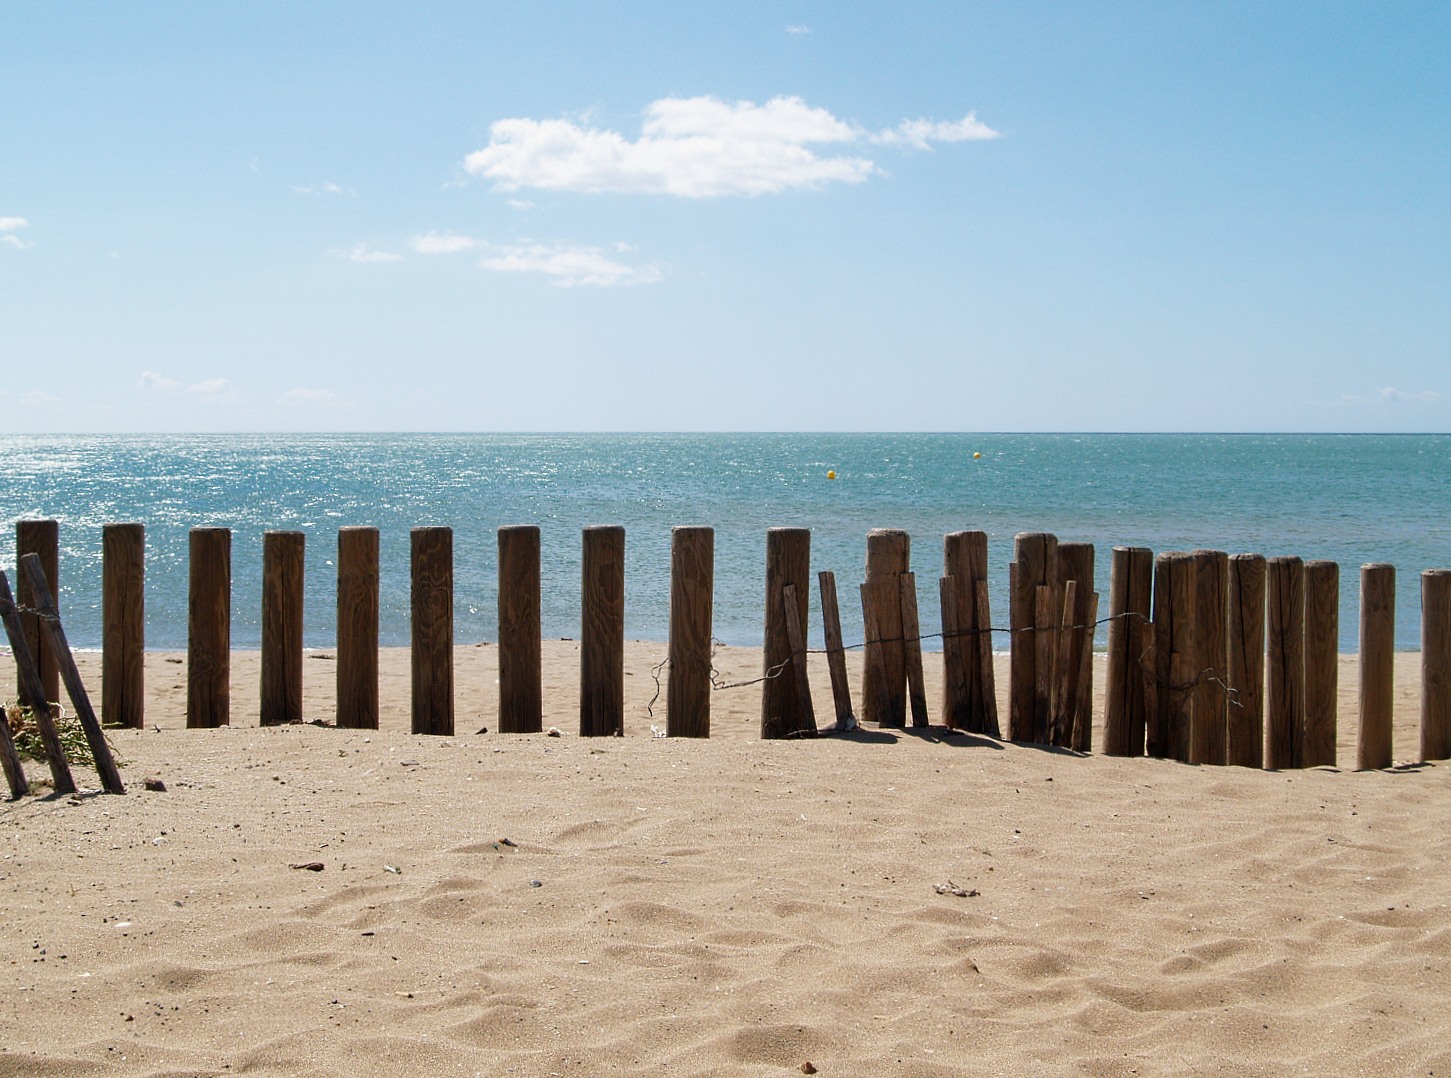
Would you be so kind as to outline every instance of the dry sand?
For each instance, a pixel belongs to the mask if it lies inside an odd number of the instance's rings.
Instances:
[[[546,643],[546,720],[566,736],[474,734],[495,715],[495,648],[457,651],[458,737],[407,734],[408,654],[385,654],[382,731],[256,727],[257,655],[235,656],[232,729],[184,730],[184,669],[175,656],[148,655],[149,728],[114,735],[130,794],[30,799],[1,806],[0,907],[7,981],[0,1027],[0,1074],[792,1074],[808,1061],[823,1075],[1046,1074],[1451,1074],[1451,768],[1273,773],[1076,755],[928,731],[792,742],[759,742],[759,686],[716,692],[710,741],[652,739],[645,710],[663,645],[629,645],[625,739],[577,738],[577,644]],[[1397,759],[1416,756],[1418,655],[1399,656]],[[306,660],[308,717],[331,721],[333,663],[319,653]],[[1355,666],[1342,660],[1341,762],[1353,762]],[[759,651],[723,650],[716,663],[728,680],[757,675]],[[825,669],[812,669],[818,709],[830,713]],[[929,655],[929,695],[936,717],[941,663]],[[87,656],[87,684],[100,685],[95,656]],[[166,792],[143,791],[148,776],[164,779]]]

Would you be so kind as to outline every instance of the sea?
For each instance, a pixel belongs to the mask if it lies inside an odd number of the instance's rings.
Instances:
[[[1340,564],[1340,649],[1357,650],[1360,565],[1380,561],[1397,568],[1396,641],[1400,649],[1418,649],[1420,572],[1451,566],[1451,436],[1266,434],[713,434],[18,435],[0,437],[0,565],[14,580],[16,519],[51,516],[60,524],[60,606],[72,646],[95,649],[101,641],[101,533],[105,522],[140,521],[146,531],[146,646],[153,650],[183,650],[187,642],[188,530],[202,525],[233,529],[232,642],[241,649],[259,646],[263,532],[274,528],[306,533],[305,645],[325,649],[335,642],[337,528],[347,525],[375,525],[381,533],[381,641],[400,646],[409,643],[409,532],[414,526],[447,525],[455,531],[455,641],[463,644],[497,639],[497,527],[536,523],[542,535],[542,624],[545,637],[576,638],[580,630],[581,528],[597,523],[626,528],[626,634],[629,639],[667,639],[671,527],[707,524],[715,529],[714,635],[724,644],[759,646],[763,636],[766,529],[776,525],[810,528],[812,569],[836,573],[847,644],[863,639],[855,586],[863,580],[866,532],[887,526],[909,531],[927,649],[940,628],[936,587],[944,534],[969,528],[988,532],[993,624],[1006,626],[1008,569],[1016,532],[1041,531],[1096,545],[1101,614],[1107,614],[1111,547],[1128,544],[1160,551],[1205,548],[1332,560]],[[819,596],[813,593],[810,643],[822,646]]]

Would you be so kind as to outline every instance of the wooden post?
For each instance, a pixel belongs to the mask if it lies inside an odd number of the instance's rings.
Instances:
[[[112,794],[125,794],[125,788],[100,724],[80,676],[53,599],[49,592],[44,569],[39,555],[32,553],[22,557],[21,572],[29,578],[42,629],[58,660],[60,675],[84,734],[104,790]]]
[[[975,583],[975,628],[977,643],[979,676],[977,682],[978,700],[974,708],[975,714],[980,716],[980,732],[997,739],[1001,736],[1000,731],[995,683],[993,641],[988,584],[985,576]]]
[[[794,687],[796,711],[807,716],[812,720],[809,729],[805,727],[789,732],[785,736],[813,736],[817,733],[808,679],[804,674],[807,662],[807,648],[804,628],[800,616],[800,605],[794,585],[788,584],[781,589],[781,604],[783,612],[790,655],[790,668],[799,673],[792,681]]]
[[[906,572],[899,576],[899,599],[903,628],[904,663],[906,671],[912,726],[917,729],[929,726],[921,645],[921,632],[914,573]]]
[[[1395,568],[1388,564],[1366,564],[1361,569],[1360,675],[1359,725],[1357,747],[1357,767],[1361,770],[1389,768],[1393,761]]]
[[[226,528],[192,528],[189,535],[189,587],[187,685],[187,728],[214,728],[229,724],[230,670],[231,530]]]
[[[1046,656],[1051,661],[1053,650],[1051,640],[1039,640],[1039,588],[1046,587],[1051,592],[1057,588],[1057,538],[1050,533],[1019,533],[1015,539],[1014,561],[1010,570],[1010,617],[1011,639],[1009,739],[1016,741],[1043,743],[1048,729],[1047,695],[1039,690],[1050,672],[1037,670],[1039,656]],[[1057,604],[1050,595],[1046,601],[1044,626],[1057,626]],[[1049,627],[1048,635],[1057,636]]]
[[[810,573],[810,530],[805,528],[770,528],[767,532],[764,643],[761,724],[761,737],[767,739],[813,735],[816,731],[805,667],[804,633],[807,622]],[[786,610],[781,597],[786,586],[791,586],[798,622],[803,631],[803,652],[798,663],[789,640]]]
[[[1197,561],[1193,554],[1167,551],[1155,559],[1154,607],[1155,711],[1151,718],[1147,735],[1148,755],[1187,761],[1196,681],[1200,672],[1195,610],[1198,587]]]
[[[1151,549],[1139,547],[1114,547],[1112,554],[1104,733],[1104,752],[1109,755],[1140,756],[1144,754],[1145,732],[1152,683],[1148,673],[1152,668],[1150,620],[1152,607],[1153,557]]]
[[[944,723],[951,729],[970,730],[973,724],[973,688],[970,683],[970,672],[977,668],[975,633],[963,631],[961,620],[965,606],[963,588],[956,576],[946,575],[939,580],[943,642],[943,667],[944,671],[943,712]]]
[[[1194,552],[1198,576],[1196,622],[1199,667],[1190,735],[1190,762],[1211,765],[1224,765],[1227,757],[1227,636],[1228,554],[1215,550],[1198,550]]]
[[[67,795],[76,789],[43,687],[8,580],[4,572],[0,570],[0,614],[17,668],[18,694],[21,705],[30,710],[40,736],[52,778],[53,792]]]
[[[336,723],[340,728],[377,729],[379,716],[379,610],[380,604],[379,533],[376,527],[341,527],[338,533]]]
[[[880,657],[865,664],[863,678],[863,705],[864,719],[884,726],[905,727],[907,711],[905,652],[901,616],[899,576],[910,569],[910,538],[907,532],[896,529],[872,529],[867,535],[866,584],[880,590],[874,596],[880,635],[867,638],[866,649]],[[883,699],[889,703],[891,710],[882,714],[878,705]],[[877,681],[878,676],[884,678],[885,694],[879,691]]]
[[[1304,563],[1305,632],[1304,663],[1305,712],[1301,753],[1301,766],[1308,767],[1337,765],[1338,645],[1339,576],[1338,565],[1334,561],[1312,560]]]
[[[499,527],[498,537],[499,732],[504,733],[533,733],[542,731],[542,707],[540,529],[532,524]]]
[[[877,715],[891,715],[892,702],[888,688],[888,677],[884,668],[882,649],[873,645],[882,639],[881,621],[879,612],[882,605],[883,589],[879,583],[864,583],[860,588],[865,643],[863,670],[863,711],[871,703]],[[869,689],[874,695],[870,700],[865,696]],[[871,679],[867,677],[867,671],[872,671]]]
[[[619,526],[590,526],[582,531],[583,552],[582,556],[580,736],[624,736],[625,529]]]
[[[1061,609],[1056,637],[1058,648],[1054,666],[1055,678],[1049,737],[1049,743],[1057,747],[1071,746],[1074,702],[1077,696],[1077,683],[1081,667],[1078,654],[1078,641],[1075,633],[1078,581],[1069,579],[1061,587]]]
[[[1095,587],[1095,547],[1088,542],[1063,542],[1058,545],[1058,585],[1061,592],[1069,581],[1076,581],[1076,599],[1066,622],[1072,638],[1070,647],[1065,649],[1060,642],[1059,654],[1062,661],[1073,663],[1073,671],[1060,671],[1059,684],[1068,686],[1069,698],[1058,700],[1057,706],[1065,737],[1064,746],[1083,752],[1091,751],[1092,709],[1092,661],[1097,603]]]
[[[1272,771],[1301,767],[1304,719],[1304,634],[1303,563],[1299,557],[1273,557],[1266,562],[1267,604],[1267,703],[1264,766]]]
[[[700,526],[677,526],[672,529],[672,550],[669,645],[669,675],[667,697],[667,734],[673,737],[710,737],[710,713],[713,588],[713,528]]]
[[[1420,749],[1422,761],[1451,759],[1451,570],[1427,570],[1422,573],[1422,679]]]
[[[15,594],[30,651],[36,663],[47,700],[51,702],[59,702],[59,670],[57,659],[41,629],[38,618],[29,611],[35,608],[35,600],[27,574],[17,571]],[[24,519],[16,522],[16,568],[27,554],[34,553],[40,557],[50,592],[58,596],[58,564],[59,560],[58,523],[55,519]]]
[[[0,764],[3,768],[11,796],[11,800],[18,800],[30,792],[30,787],[14,742],[8,716],[4,707],[0,705]]]
[[[145,692],[144,685],[145,620],[144,615],[144,526],[139,523],[112,523],[103,526],[102,643],[102,716],[104,725],[144,729]]]
[[[264,535],[260,670],[261,675],[260,724],[266,726],[300,723],[302,719],[303,588],[305,553],[305,533],[298,531],[266,531]]]
[[[838,598],[834,574],[830,570],[818,573],[826,652],[832,690],[837,730],[848,731],[856,725],[849,688],[840,621]]]
[[[944,536],[944,578],[952,583],[943,587],[944,721],[950,727],[977,732],[988,732],[988,715],[992,683],[990,619],[986,607],[978,608],[978,585],[987,579],[988,537],[984,531],[957,531]],[[985,668],[979,633],[987,633],[987,664]],[[997,734],[995,702],[992,702],[992,733]],[[955,627],[951,631],[946,628],[950,619]]]
[[[454,732],[453,621],[453,533],[450,527],[414,527],[411,531],[411,729],[413,733],[452,736]]]
[[[1229,703],[1227,715],[1227,764],[1257,768],[1263,767],[1264,720],[1265,614],[1266,561],[1258,554],[1236,554],[1229,559],[1229,586],[1227,652]]]

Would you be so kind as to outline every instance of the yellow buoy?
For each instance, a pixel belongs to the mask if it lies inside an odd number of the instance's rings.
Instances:
[[[833,470],[828,470],[825,477],[829,480],[835,480],[837,477],[837,473]]]
[[[981,453],[979,452],[973,452],[973,459],[981,459]]]

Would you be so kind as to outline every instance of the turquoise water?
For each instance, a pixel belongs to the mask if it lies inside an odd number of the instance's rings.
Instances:
[[[763,618],[765,529],[781,525],[811,527],[813,568],[836,571],[847,641],[862,639],[854,586],[862,577],[866,532],[873,527],[904,527],[912,536],[925,633],[938,631],[936,587],[945,532],[973,528],[989,532],[995,624],[1005,624],[1007,570],[1015,532],[1043,530],[1098,545],[1098,585],[1106,612],[1110,547],[1128,544],[1161,550],[1204,548],[1333,559],[1341,564],[1341,649],[1356,650],[1359,565],[1386,561],[1398,566],[1397,641],[1404,649],[1419,646],[1419,571],[1451,565],[1451,436],[997,434],[612,435],[0,436],[0,567],[14,567],[14,519],[49,515],[61,521],[63,611],[72,644],[93,648],[100,643],[100,526],[109,521],[140,520],[147,528],[147,645],[155,650],[186,647],[187,530],[200,524],[233,528],[233,645],[255,648],[259,635],[262,532],[275,527],[307,532],[306,643],[329,647],[334,629],[336,528],[372,524],[382,533],[382,639],[388,645],[408,642],[408,529],[437,523],[455,528],[456,639],[471,642],[496,638],[496,527],[531,522],[542,527],[545,636],[578,636],[581,527],[617,523],[627,529],[627,635],[661,641],[667,636],[670,527],[703,523],[716,528],[715,633],[725,643],[759,645]],[[810,633],[820,645],[819,615]]]

